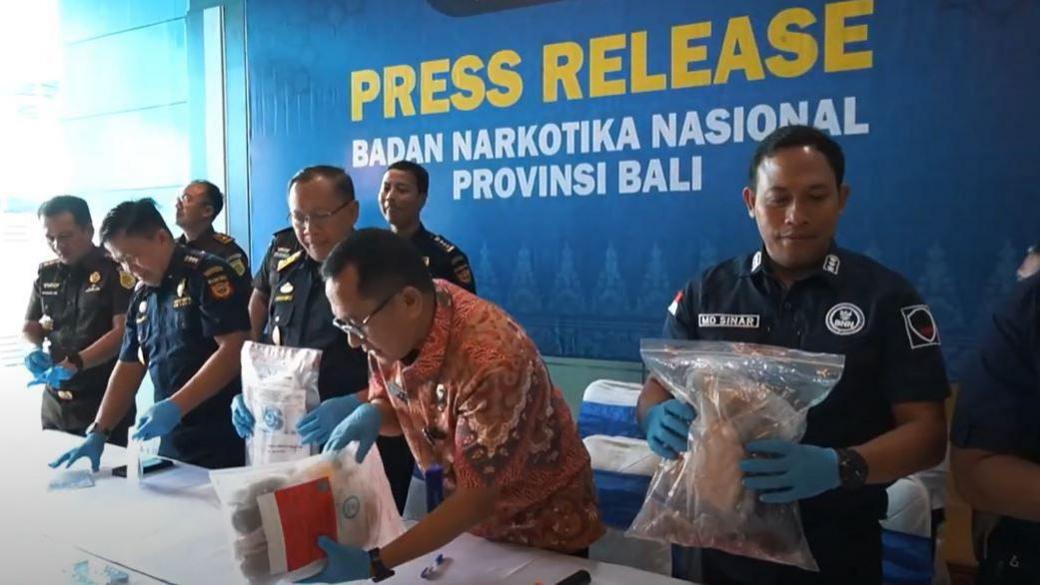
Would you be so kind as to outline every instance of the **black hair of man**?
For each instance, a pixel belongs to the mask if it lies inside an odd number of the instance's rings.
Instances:
[[[336,192],[341,195],[344,201],[349,202],[355,200],[355,191],[353,181],[349,174],[343,168],[327,165],[318,165],[304,168],[296,173],[289,182],[288,187],[290,191],[293,185],[299,183],[303,184],[318,179],[322,179],[331,182]]]
[[[188,186],[193,186],[197,185],[203,187],[205,196],[209,205],[213,208],[213,217],[218,216],[224,207],[224,196],[219,188],[214,184],[206,180],[197,179],[190,182]]]
[[[92,219],[87,202],[82,198],[71,195],[58,195],[44,202],[39,208],[37,214],[38,218],[49,218],[66,212],[71,214],[76,225],[81,228],[88,228],[92,227]]]
[[[406,160],[400,160],[389,165],[388,170],[396,170],[405,171],[411,173],[415,179],[418,193],[421,195],[427,194],[429,185],[429,175],[425,168],[414,162]]]
[[[840,145],[824,132],[814,127],[802,125],[792,125],[778,128],[772,132],[761,141],[756,149],[749,166],[748,179],[748,187],[754,191],[757,185],[757,175],[759,167],[764,159],[773,156],[777,151],[788,148],[808,146],[818,151],[825,157],[835,176],[837,187],[843,183],[845,168],[845,158]]]
[[[127,201],[119,204],[109,211],[102,223],[100,231],[101,242],[105,243],[117,236],[150,237],[160,230],[165,231],[173,237],[160,213],[154,200],[149,197],[137,200]]]
[[[388,230],[376,228],[365,228],[356,231],[336,246],[322,265],[322,275],[326,280],[338,277],[348,266],[353,266],[357,272],[358,278],[357,287],[360,295],[369,299],[382,299],[399,291],[405,287],[411,286],[423,293],[433,293],[435,288],[427,267],[421,256],[411,242]]]

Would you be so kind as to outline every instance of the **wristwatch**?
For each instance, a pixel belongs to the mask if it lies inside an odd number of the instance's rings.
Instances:
[[[103,438],[107,440],[109,438],[111,431],[100,426],[100,422],[96,421],[87,427],[85,435],[89,435],[92,433],[97,433],[103,436]]]
[[[865,485],[869,471],[868,464],[861,454],[853,449],[837,449],[838,458],[839,476],[842,488],[847,489],[857,489]]]
[[[77,368],[77,371],[83,370],[83,362],[82,358],[78,352],[73,351],[66,354],[66,359]]]
[[[383,562],[380,555],[380,548],[376,547],[368,551],[370,562],[370,570],[373,582],[379,582],[394,576],[395,572],[387,567]]]

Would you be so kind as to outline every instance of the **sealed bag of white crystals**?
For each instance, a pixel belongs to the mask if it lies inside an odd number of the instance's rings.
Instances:
[[[243,398],[255,421],[252,436],[246,440],[246,463],[255,465],[306,458],[321,448],[302,444],[295,427],[301,418],[320,403],[318,388],[319,367],[322,354],[320,350],[288,347],[246,342],[243,347],[241,355]]]
[[[756,492],[744,488],[739,462],[747,456],[744,445],[759,439],[777,439],[798,442],[805,432],[808,409],[824,400],[842,376],[845,357],[762,345],[699,341],[644,340],[640,352],[650,372],[674,397],[692,406],[698,413],[688,433],[688,451],[675,460],[663,460],[652,479],[644,504],[629,530],[631,535],[692,547],[717,549],[732,554],[818,570],[802,530],[798,503],[770,504],[759,502]]]

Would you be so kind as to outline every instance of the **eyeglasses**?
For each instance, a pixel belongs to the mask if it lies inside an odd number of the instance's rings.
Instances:
[[[354,337],[359,340],[367,340],[367,335],[365,331],[370,320],[383,309],[387,306],[392,299],[400,292],[400,289],[388,296],[381,302],[367,316],[360,320],[349,319],[347,320],[342,320],[338,318],[333,318],[333,325],[344,333]]]
[[[347,206],[354,201],[347,201],[342,204],[332,211],[328,212],[317,212],[306,214],[295,212],[290,212],[287,217],[289,221],[298,226],[308,225],[320,225],[327,221]]]

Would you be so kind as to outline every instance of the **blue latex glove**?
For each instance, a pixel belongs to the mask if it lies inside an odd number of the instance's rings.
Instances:
[[[359,445],[355,457],[357,462],[361,463],[379,436],[379,431],[381,423],[381,416],[378,408],[371,404],[367,403],[360,405],[346,418],[336,426],[324,448],[324,452],[338,451],[353,441],[358,441]]]
[[[147,410],[145,414],[138,419],[137,429],[132,438],[136,440],[145,441],[168,434],[180,422],[182,415],[179,407],[168,399],[156,403]]]
[[[761,440],[748,443],[745,447],[748,453],[766,455],[768,458],[746,459],[740,462],[740,470],[746,474],[743,484],[746,488],[766,492],[759,495],[759,500],[765,503],[788,503],[812,497],[838,487],[840,483],[837,452],[833,449],[801,444],[780,440]]]
[[[41,348],[36,348],[24,357],[24,365],[35,378],[40,378],[43,373],[53,365],[51,356]]]
[[[235,396],[231,404],[232,418],[232,422],[237,434],[244,439],[252,436],[255,423],[255,419],[245,403],[243,395],[240,394]]]
[[[327,566],[317,575],[296,582],[303,583],[337,583],[360,580],[368,580],[371,576],[369,554],[361,548],[344,546],[325,536],[319,536],[317,544],[327,555]]]
[[[99,471],[100,460],[105,444],[105,438],[99,433],[89,433],[81,445],[66,452],[48,465],[52,468],[56,468],[60,466],[64,463],[68,469],[74,462],[83,457],[87,457],[91,462],[91,467],[93,472]]]
[[[326,400],[315,409],[303,417],[297,425],[297,431],[301,436],[301,443],[306,444],[312,444],[321,445],[327,442],[336,426],[352,413],[362,402],[354,395],[347,395]]]
[[[643,420],[641,425],[646,435],[650,447],[653,452],[665,459],[677,459],[680,453],[685,452],[688,448],[688,436],[689,428],[697,414],[693,407],[675,398],[660,403],[650,408]]]
[[[39,384],[44,384],[52,388],[59,388],[63,382],[69,379],[73,376],[72,372],[59,364],[49,368],[44,372],[28,383],[28,386]]]

